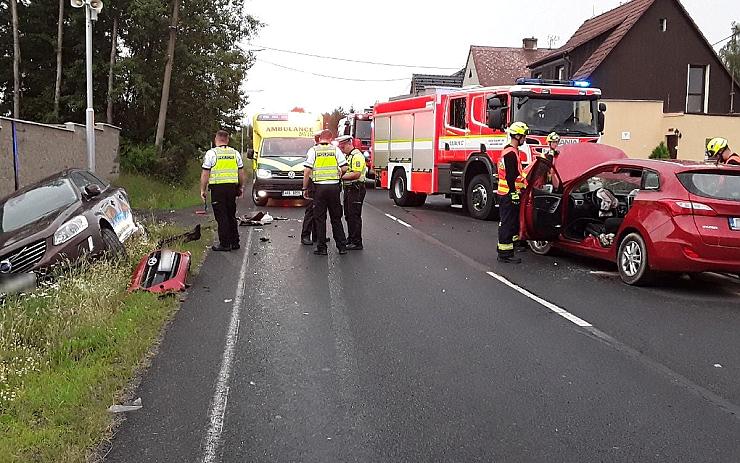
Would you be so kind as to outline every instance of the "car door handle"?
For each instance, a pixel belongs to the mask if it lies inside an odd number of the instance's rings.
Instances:
[[[574,203],[576,206],[580,206],[584,204],[584,200],[579,199],[575,199],[574,202]]]

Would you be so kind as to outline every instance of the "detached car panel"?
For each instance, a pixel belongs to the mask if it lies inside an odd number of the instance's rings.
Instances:
[[[122,243],[137,231],[126,192],[122,189],[113,187],[90,172],[78,169],[69,169],[28,186],[0,200],[0,274],[12,274],[46,270],[60,263],[73,262],[88,254],[97,255],[107,251],[114,253],[123,251]]]
[[[187,252],[181,252],[165,249],[154,251],[143,258],[138,265],[133,275],[129,291],[142,290],[161,294],[186,290],[186,280],[191,260],[191,254]]]

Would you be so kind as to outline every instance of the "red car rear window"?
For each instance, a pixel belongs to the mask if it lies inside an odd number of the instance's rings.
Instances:
[[[700,196],[715,199],[735,201],[740,201],[740,169],[736,172],[683,172],[677,174],[680,182],[690,193]]]

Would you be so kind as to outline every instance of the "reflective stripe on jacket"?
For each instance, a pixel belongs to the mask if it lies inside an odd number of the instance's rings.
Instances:
[[[357,149],[354,149],[350,152],[348,160],[349,165],[348,172],[359,172],[360,176],[358,179],[343,181],[344,184],[350,184],[359,183],[364,184],[366,177],[367,168],[366,167],[365,157],[361,151]]]
[[[209,184],[239,184],[237,156],[238,152],[234,149],[229,147],[217,147],[213,149],[216,155],[216,164],[210,169]]]
[[[507,146],[502,152],[497,166],[498,184],[497,194],[502,195],[507,195],[511,191],[507,181],[506,168],[504,159],[506,154],[513,151],[516,155],[518,173],[516,181],[514,186],[517,192],[524,188],[524,179],[522,176],[522,172],[521,159],[519,154],[519,150],[511,146]]]
[[[314,147],[315,155],[315,161],[312,170],[312,180],[315,182],[338,182],[340,178],[340,172],[336,155],[336,149],[333,145],[327,144],[322,144]]]

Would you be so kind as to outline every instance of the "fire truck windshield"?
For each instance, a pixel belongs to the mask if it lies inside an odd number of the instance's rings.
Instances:
[[[597,121],[598,102],[594,99],[572,100],[574,99],[543,98],[531,96],[515,96],[514,100],[512,121],[519,121],[524,122],[529,126],[531,134],[542,135],[555,131],[562,135],[579,136],[598,136]]]
[[[371,136],[372,124],[370,120],[362,119],[357,119],[355,122],[355,138],[362,140],[370,140]]]
[[[265,138],[262,142],[260,156],[265,157],[305,157],[307,152],[314,144],[313,138]]]

